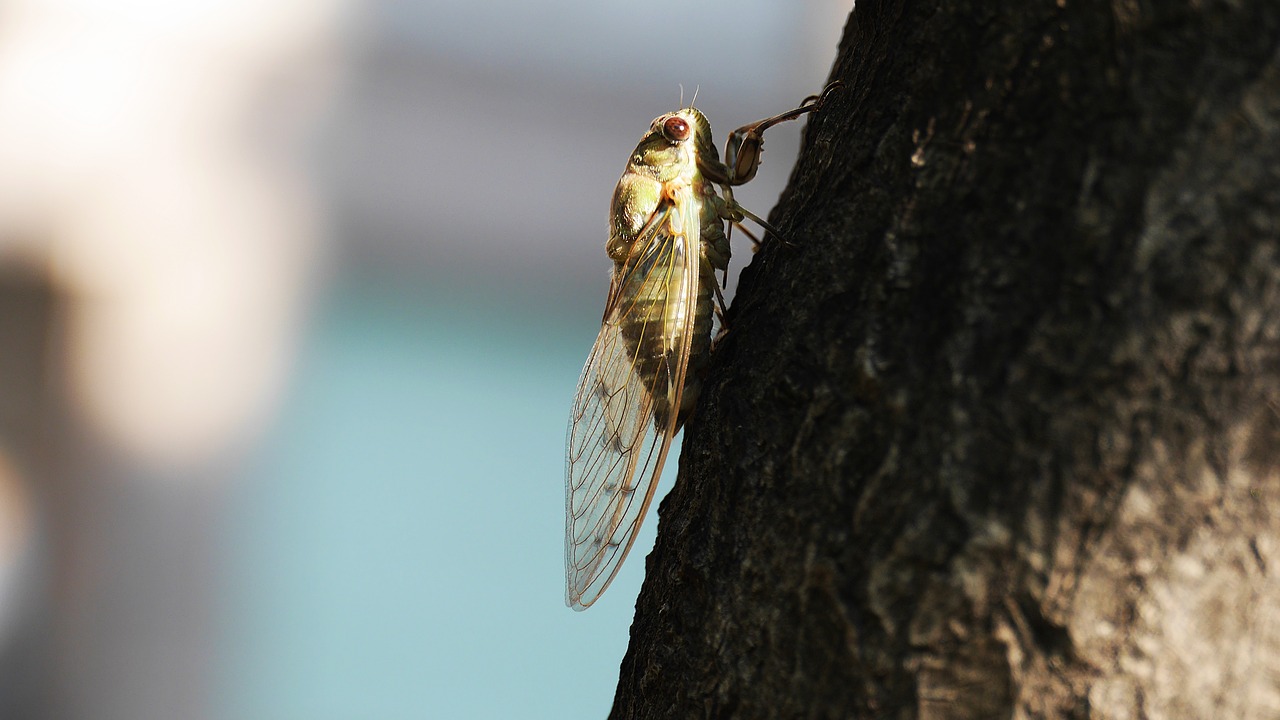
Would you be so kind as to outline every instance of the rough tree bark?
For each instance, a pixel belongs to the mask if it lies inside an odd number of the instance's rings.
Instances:
[[[857,0],[833,73],[846,87],[810,122],[800,162],[773,218],[795,245],[767,244],[747,268],[684,446],[678,483],[665,502],[613,708],[616,718],[1280,718],[1280,273],[1280,4],[1272,0],[1071,0],[989,3],[978,0]]]

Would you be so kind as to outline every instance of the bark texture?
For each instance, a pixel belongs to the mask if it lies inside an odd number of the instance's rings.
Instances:
[[[679,481],[666,499],[613,710],[615,718],[1280,718],[1280,174],[1280,4],[1272,0],[1070,0],[994,3],[971,0],[857,0],[832,75],[846,86],[810,123],[800,161],[772,220],[794,244],[767,243],[745,272],[682,451]]]

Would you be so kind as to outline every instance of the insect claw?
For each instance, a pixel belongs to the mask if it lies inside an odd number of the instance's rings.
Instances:
[[[801,107],[807,111],[819,112],[831,93],[844,86],[842,81],[837,80],[830,83],[818,94],[806,97],[801,103]]]

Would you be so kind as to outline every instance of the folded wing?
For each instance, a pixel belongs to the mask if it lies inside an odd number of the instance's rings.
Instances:
[[[565,564],[566,568],[566,603],[578,611],[591,605],[609,585],[627,554],[650,503],[676,430],[690,353],[699,268],[698,214],[690,187],[673,192],[674,199],[663,202],[637,238],[619,279],[615,278],[602,326],[579,381],[567,439]]]

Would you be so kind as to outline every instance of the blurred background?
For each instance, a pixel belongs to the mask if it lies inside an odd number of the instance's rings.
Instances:
[[[646,3],[393,0],[0,0],[0,718],[125,720],[188,719],[602,717],[608,712],[657,518],[651,517],[614,586],[590,612],[574,613],[562,604],[563,438],[577,375],[596,334],[609,282],[605,241],[608,200],[629,153],[651,120],[694,93],[718,134],[791,107],[824,85],[852,0],[652,0]],[[771,129],[762,172],[736,197],[760,214],[769,212],[793,164],[801,122]],[[750,256],[749,243],[737,242],[731,280]]]

